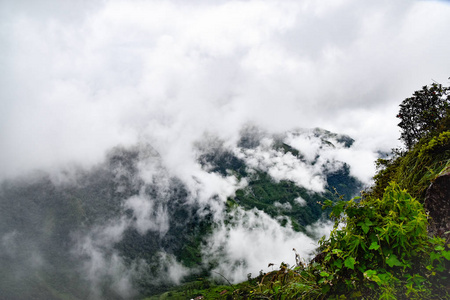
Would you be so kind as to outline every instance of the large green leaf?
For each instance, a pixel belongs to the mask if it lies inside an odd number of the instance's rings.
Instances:
[[[354,258],[352,257],[346,257],[348,258],[344,261],[344,265],[348,268],[353,270],[354,268],[354,266],[356,262]]]
[[[386,262],[390,267],[397,266],[403,266],[403,263],[399,261],[396,255],[395,254],[391,254],[386,260]]]

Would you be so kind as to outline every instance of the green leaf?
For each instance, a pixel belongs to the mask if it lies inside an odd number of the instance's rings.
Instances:
[[[342,268],[343,263],[341,259],[339,259],[335,261],[334,260],[333,265],[340,269],[341,268]]]
[[[320,272],[320,276],[324,277],[328,277],[329,275],[330,274],[325,271],[321,271],[323,272]]]
[[[399,261],[396,255],[395,254],[391,254],[386,260],[386,262],[390,267],[397,266],[403,266],[403,263]]]
[[[439,245],[435,247],[436,252],[437,251],[441,251],[446,249],[441,245]]]
[[[365,223],[367,226],[371,226],[375,224],[370,220],[371,219],[366,218],[365,221]]]
[[[382,283],[385,284],[389,283],[389,282],[391,278],[391,274],[389,273],[386,273],[382,274],[378,274],[378,276]]]
[[[434,260],[435,260],[440,258],[441,256],[440,254],[435,252],[431,252],[430,255],[430,259],[432,263]]]
[[[342,250],[338,249],[333,249],[332,252],[334,254],[338,254],[344,252]]]
[[[365,234],[367,234],[370,229],[370,227],[365,224],[364,223],[361,227]]]
[[[354,266],[356,262],[354,258],[352,257],[346,257],[348,258],[344,261],[344,265],[348,268],[353,270],[354,268]]]
[[[328,199],[324,201],[323,209],[324,208],[331,207],[333,206],[333,202],[330,200]]]
[[[442,251],[442,255],[446,260],[450,260],[450,251]]]
[[[369,248],[369,250],[378,250],[380,247],[380,245],[376,242],[372,242]]]
[[[333,213],[335,217],[339,217],[344,210],[344,207],[347,202],[343,201],[340,201],[334,205],[332,209],[332,213]]]

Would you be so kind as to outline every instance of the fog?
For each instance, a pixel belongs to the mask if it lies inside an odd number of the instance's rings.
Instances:
[[[269,263],[295,262],[294,247],[306,261],[312,254],[318,238],[329,231],[331,225],[322,219],[306,228],[309,234],[297,232],[261,211],[238,209],[233,212],[234,223],[226,223],[226,200],[248,184],[248,178],[208,171],[213,167],[198,162],[204,153],[226,151],[243,160],[251,172],[265,171],[276,183],[286,179],[315,194],[326,191],[326,173],[349,165],[350,175],[368,186],[375,171],[374,162],[378,155],[399,145],[396,115],[399,104],[416,90],[434,81],[448,85],[450,9],[448,1],[373,1],[339,0],[325,3],[307,0],[297,1],[143,1],[52,1],[3,0],[0,4],[0,180],[30,182],[31,174],[45,175],[54,186],[88,186],[82,176],[96,180],[106,174],[113,184],[117,211],[106,220],[96,220],[71,234],[70,254],[83,262],[78,270],[89,278],[93,298],[108,297],[100,292],[104,276],[109,277],[110,287],[122,297],[129,298],[137,294],[133,281],[157,260],[160,275],[148,278],[178,283],[201,267],[190,269],[177,260],[168,247],[147,260],[126,261],[115,247],[131,229],[143,236],[150,233],[165,243],[175,223],[171,216],[176,205],[186,210],[186,223],[194,215],[200,218],[212,217],[214,229],[202,248],[204,263],[216,262],[215,270],[234,282],[246,279],[249,272],[255,275]],[[37,242],[26,245],[27,252],[19,251],[21,229],[2,228],[0,255],[15,262],[26,256],[26,264],[39,269],[48,263]],[[106,167],[114,147],[135,153],[132,168],[125,164]],[[355,142],[348,148],[335,136],[327,136],[327,142],[311,128],[321,128],[351,137]],[[300,152],[301,158],[275,148],[278,139]],[[275,207],[281,210],[293,209],[291,204],[276,202]],[[246,134],[251,147],[241,146],[240,139]],[[296,205],[305,206],[305,200],[298,196]],[[0,195],[7,195],[5,187]]]
[[[251,122],[270,130],[281,131],[295,127],[311,128],[318,127],[347,134],[374,147],[389,149],[395,145],[398,134],[395,117],[399,103],[417,89],[433,80],[447,83],[449,64],[447,58],[449,43],[446,37],[450,7],[445,1],[406,1],[386,1],[335,1],[326,5],[308,1],[224,1],[211,3],[204,1],[78,1],[76,5],[68,1],[2,1],[0,38],[1,44],[1,153],[2,177],[16,175],[33,168],[47,168],[73,161],[91,164],[100,161],[106,150],[118,144],[131,144],[143,139],[147,140],[175,166],[191,159],[191,143],[207,130],[232,140],[243,124]]]

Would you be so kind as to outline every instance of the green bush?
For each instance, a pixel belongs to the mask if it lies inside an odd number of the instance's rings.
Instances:
[[[335,222],[334,227],[328,239],[323,238],[319,243],[321,251],[311,263],[307,264],[296,254],[296,265],[291,268],[282,262],[279,270],[264,274],[235,287],[232,295],[232,299],[444,299],[449,299],[450,292],[448,288],[450,256],[449,245],[445,245],[445,239],[427,236],[428,219],[422,204],[395,183],[390,183],[381,199],[370,197],[339,202],[327,201],[325,206],[331,208],[331,217]]]
[[[360,297],[386,299],[439,299],[446,290],[441,288],[446,283],[447,277],[445,261],[450,259],[450,253],[444,245],[444,240],[437,238],[429,238],[427,234],[427,216],[422,205],[396,184],[390,183],[385,192],[382,199],[378,199],[369,197],[359,202],[355,199],[347,202],[340,202],[336,204],[326,203],[333,207],[331,216],[336,222],[328,240],[320,240],[320,247],[324,256],[322,263],[311,267],[311,272],[315,272],[323,293],[330,297]]]

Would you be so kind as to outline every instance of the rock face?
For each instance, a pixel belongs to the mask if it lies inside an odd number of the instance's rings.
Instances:
[[[450,230],[450,170],[447,170],[445,173],[437,177],[433,183],[427,189],[424,206],[432,219],[428,228],[429,234],[445,238],[447,245],[450,241],[450,234],[444,234]]]

